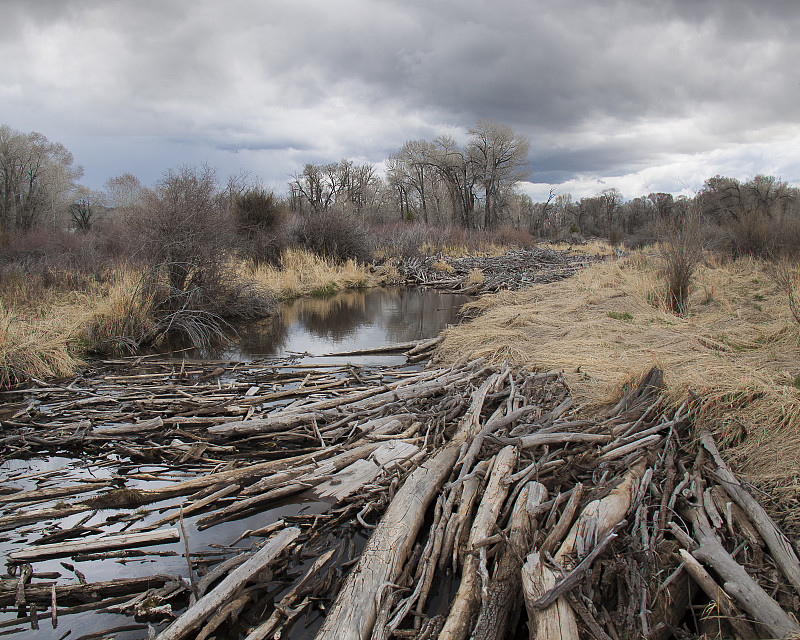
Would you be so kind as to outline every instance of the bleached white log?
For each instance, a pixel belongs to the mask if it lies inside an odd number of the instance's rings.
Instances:
[[[508,486],[505,481],[513,472],[517,457],[516,447],[508,446],[498,452],[486,490],[476,513],[469,535],[468,550],[475,551],[477,542],[492,535],[499,515],[508,493]],[[481,585],[479,571],[479,559],[476,553],[469,553],[464,560],[459,587],[438,640],[463,640],[470,632],[470,618],[477,610],[480,603],[482,590],[488,589],[488,585]]]

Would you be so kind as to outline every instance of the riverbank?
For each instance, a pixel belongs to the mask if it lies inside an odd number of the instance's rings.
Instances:
[[[618,394],[625,384],[642,377],[654,365],[664,370],[666,398],[677,407],[686,399],[695,410],[695,428],[710,430],[724,447],[726,456],[750,479],[770,488],[794,502],[800,490],[800,329],[790,310],[787,293],[776,284],[769,264],[748,259],[722,263],[709,256],[695,276],[686,316],[670,313],[663,299],[659,257],[640,251],[628,257],[596,265],[567,280],[518,291],[506,291],[483,297],[465,306],[464,312],[474,319],[444,332],[444,341],[436,354],[437,363],[449,363],[475,357],[543,371],[560,370],[577,402],[589,411]]]
[[[224,277],[218,277],[213,291],[174,292],[138,267],[107,268],[98,273],[32,273],[10,269],[14,278],[5,278],[0,289],[0,385],[5,386],[30,376],[41,379],[68,376],[81,366],[83,353],[117,356],[155,347],[169,340],[169,333],[183,335],[185,345],[208,347],[232,331],[227,313],[248,321],[271,313],[278,303],[303,298],[324,298],[345,291],[404,284],[433,286],[471,295],[501,288],[513,288],[566,278],[598,259],[609,248],[594,244],[510,250],[491,243],[468,255],[468,247],[437,247],[437,254],[423,258],[386,258],[378,265],[368,265],[349,260],[343,262],[325,258],[304,250],[286,249],[277,264],[232,263],[223,265]]]
[[[141,299],[143,272],[134,268],[113,268],[88,279],[65,273],[44,281],[42,277],[21,273],[5,284],[0,296],[0,388],[30,377],[42,379],[70,376],[82,365],[84,353],[95,351],[107,351],[110,343],[117,344],[121,353],[130,335],[148,332],[152,323],[152,301]],[[286,250],[278,266],[249,267],[244,263],[235,264],[230,271],[262,300],[282,301],[307,296],[327,296],[339,291],[375,286],[387,280],[386,274],[376,275],[368,267],[350,260],[342,263],[326,259],[306,251]]]

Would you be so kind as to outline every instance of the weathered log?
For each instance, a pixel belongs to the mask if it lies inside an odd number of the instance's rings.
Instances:
[[[796,590],[800,594],[800,562],[790,543],[755,498],[747,492],[733,473],[724,462],[717,448],[712,435],[707,431],[702,431],[700,438],[701,442],[712,456],[718,468],[716,475],[721,481],[726,491],[750,518],[769,548],[772,558]]]
[[[375,597],[385,585],[395,583],[422,524],[426,510],[455,465],[465,444],[480,428],[479,415],[488,390],[498,378],[493,373],[474,394],[469,410],[462,420],[454,437],[435,454],[412,472],[398,491],[366,544],[357,564],[348,576],[316,637],[320,639],[336,637],[345,640],[365,639],[370,637],[379,610]]]
[[[97,539],[78,542],[49,544],[37,546],[13,552],[8,555],[8,561],[17,563],[32,561],[48,558],[68,556],[80,553],[102,551],[138,546],[152,545],[175,541],[181,539],[177,528],[160,531],[108,535]]]
[[[157,636],[157,640],[179,640],[185,637],[221,606],[241,587],[249,580],[272,562],[290,543],[300,535],[300,528],[292,527],[283,530],[270,540],[257,552],[244,563],[231,572],[220,584],[190,607]]]
[[[759,636],[748,621],[740,617],[740,613],[733,603],[730,597],[694,557],[684,549],[680,549],[679,553],[684,566],[687,572],[706,594],[716,605],[720,614],[734,630],[742,640],[756,640]]]
[[[141,529],[144,530],[150,530],[155,529],[164,524],[173,523],[183,516],[189,515],[196,512],[222,498],[237,492],[242,488],[236,484],[230,484],[205,497],[189,504],[182,505],[180,509],[174,511]]]
[[[87,493],[110,485],[111,481],[104,481],[77,485],[72,485],[61,487],[42,488],[26,491],[12,493],[0,496],[0,505],[15,502],[21,502],[31,500],[42,501],[55,498],[59,498]]]
[[[644,473],[644,465],[640,463],[628,471],[622,482],[603,499],[593,501],[586,506],[568,534],[555,556],[556,561],[562,564],[576,550],[579,556],[585,555],[605,537],[626,515],[631,503],[631,488],[634,482],[638,482]],[[542,611],[536,607],[536,601],[556,586],[558,576],[543,563],[542,553],[535,549],[528,557],[523,569],[523,588],[528,612],[531,636],[539,640],[578,638],[578,628],[574,612],[565,598],[561,597]]]
[[[130,577],[116,580],[83,584],[55,585],[58,603],[79,601],[84,602],[93,601],[100,597],[127,595],[141,592],[153,587],[160,586],[177,581],[175,577],[163,575],[141,577]],[[25,586],[25,596],[26,602],[47,603],[52,602],[53,582],[42,584],[29,584]],[[4,589],[0,590],[0,605],[4,606],[14,604],[17,588],[17,580],[10,580],[13,585],[9,590]]]
[[[486,490],[477,511],[470,533],[468,547],[469,552],[463,563],[460,584],[444,625],[439,636],[439,640],[462,640],[470,633],[470,618],[479,606],[482,593],[488,589],[488,584],[481,585],[479,566],[481,561],[475,552],[476,542],[492,534],[508,491],[505,479],[513,473],[517,457],[516,448],[509,446],[498,452]],[[481,551],[485,560],[485,547]]]
[[[510,531],[508,541],[497,564],[497,568],[488,590],[488,599],[481,601],[481,607],[477,622],[471,636],[472,640],[502,640],[507,637],[513,613],[519,609],[522,603],[521,582],[521,571],[526,553],[530,546],[531,531],[532,525],[531,510],[547,498],[547,489],[539,482],[530,482],[518,494],[511,514]]]
[[[331,498],[339,501],[356,492],[364,485],[374,480],[380,473],[382,468],[392,462],[399,462],[407,459],[419,451],[419,446],[400,441],[390,441],[380,445],[367,459],[358,460],[337,472],[334,477],[316,486],[311,493],[320,499]]]
[[[571,443],[575,442],[584,443],[596,443],[607,442],[613,438],[606,434],[601,434],[562,432],[553,432],[549,433],[536,433],[526,436],[514,438],[503,438],[499,437],[493,438],[502,443],[512,444],[517,444],[520,448],[524,449],[547,445]]]
[[[0,532],[24,524],[54,519],[58,518],[62,518],[89,510],[91,506],[80,504],[71,506],[50,508],[36,510],[24,511],[20,513],[16,513],[0,517]]]
[[[421,344],[429,346],[435,344],[437,339],[432,340],[420,340],[389,344],[352,350],[334,352],[323,354],[318,357],[339,357],[391,353],[410,351],[416,349],[418,352]]]
[[[291,607],[310,581],[317,577],[322,567],[334,556],[338,549],[334,548],[328,551],[315,560],[302,579],[294,585],[290,591],[283,597],[268,620],[261,624],[248,635],[244,640],[266,640],[277,628],[282,617],[287,617],[287,608]]]
[[[299,424],[311,423],[315,419],[321,419],[321,412],[338,407],[346,407],[353,413],[369,407],[378,406],[396,400],[402,400],[429,395],[459,379],[461,372],[446,372],[438,371],[421,374],[414,379],[407,379],[378,387],[373,387],[363,391],[354,392],[330,399],[310,403],[294,409],[284,409],[270,413],[259,419],[217,425],[208,428],[209,434],[216,437],[230,437],[236,435],[249,435],[285,430]]]
[[[342,640],[365,640],[370,637],[377,614],[375,596],[385,583],[394,583],[402,565],[409,553],[423,520],[426,509],[451,471],[458,457],[461,441],[451,441],[434,456],[412,472],[398,491],[367,543],[356,565],[347,578],[316,637],[320,639],[335,638]]]
[[[91,432],[98,435],[116,436],[126,434],[138,434],[147,431],[154,431],[163,428],[164,422],[161,417],[156,417],[151,419],[138,422],[140,423],[111,425],[94,427]]]
[[[697,507],[687,510],[687,518],[692,522],[696,540],[700,547],[692,552],[692,556],[712,566],[723,581],[723,587],[753,619],[765,626],[774,637],[789,637],[793,634],[800,634],[800,627],[749,575],[741,565],[735,561],[722,545],[707,520],[706,516]]]

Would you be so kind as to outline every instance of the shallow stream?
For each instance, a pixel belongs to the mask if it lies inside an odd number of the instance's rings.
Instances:
[[[237,326],[238,337],[230,347],[203,354],[216,359],[249,360],[272,356],[283,357],[302,357],[307,364],[317,362],[328,365],[332,360],[320,357],[326,354],[366,349],[388,344],[406,342],[434,337],[449,324],[457,323],[459,308],[469,300],[468,296],[441,292],[433,289],[386,288],[348,291],[327,298],[301,298],[281,305],[279,314],[270,318]],[[382,356],[376,361],[375,356],[352,356],[347,359],[352,364],[380,363],[385,364],[401,364],[405,359],[401,356]]]

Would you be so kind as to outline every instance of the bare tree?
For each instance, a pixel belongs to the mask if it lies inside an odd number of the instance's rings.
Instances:
[[[91,230],[102,214],[106,209],[106,198],[104,193],[84,187],[80,187],[77,191],[76,196],[70,205],[68,210],[71,223],[76,230],[86,233]]]
[[[672,216],[674,205],[674,199],[672,194],[659,192],[648,194],[647,198],[652,204],[655,210],[657,217],[660,221],[665,223]]]
[[[318,213],[330,210],[335,205],[342,211],[352,211],[360,215],[370,206],[375,205],[382,187],[381,181],[371,164],[355,165],[351,160],[343,159],[337,163],[331,163],[323,165],[306,164],[301,174],[296,174],[290,185],[292,209],[302,213],[307,211]]]
[[[120,213],[125,216],[133,212],[143,204],[147,190],[141,183],[137,177],[129,173],[121,174],[123,175],[108,178],[104,184],[104,191],[106,204]]]
[[[404,143],[399,152],[391,156],[390,163],[390,171],[386,174],[398,190],[402,191],[406,199],[406,214],[413,205],[415,212],[421,216],[424,223],[429,224],[429,200],[431,196],[429,187],[435,172],[431,163],[433,146],[425,140],[411,140]]]
[[[466,155],[460,148],[456,140],[450,136],[442,135],[435,139],[430,149],[429,162],[447,186],[453,210],[453,223],[468,228],[474,228],[478,226],[474,216],[476,196],[474,191],[475,179]]]
[[[608,188],[600,192],[605,220],[605,227],[608,239],[614,234],[614,220],[619,210],[622,200],[622,194],[617,188]]]
[[[79,166],[74,166],[72,154],[61,144],[48,141],[46,137],[36,132],[24,133],[12,129],[3,124],[0,128],[0,228],[5,230],[12,229],[28,230],[41,221],[44,215],[49,215],[55,224],[57,214],[65,204],[84,170]]]
[[[508,126],[487,120],[479,120],[474,127],[467,131],[471,136],[467,151],[470,166],[476,182],[484,189],[484,224],[486,228],[494,228],[498,222],[498,207],[500,195],[505,189],[528,176],[530,172],[527,162],[529,142],[524,136],[518,135]]]

